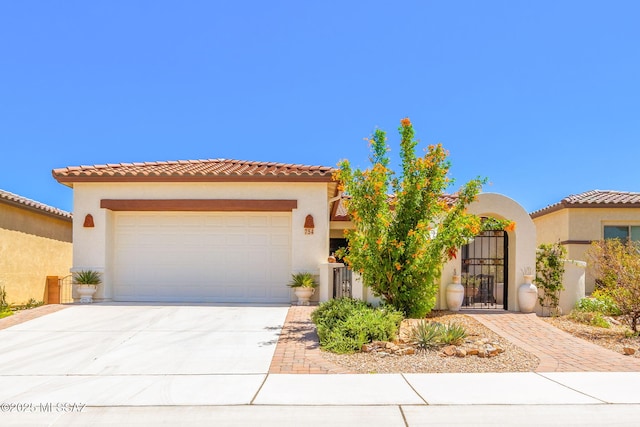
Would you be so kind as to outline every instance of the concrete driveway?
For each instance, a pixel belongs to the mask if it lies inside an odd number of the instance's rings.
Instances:
[[[640,372],[595,372],[451,374],[303,375],[267,374],[278,336],[289,307],[264,307],[197,305],[94,304],[90,306],[74,306],[0,331],[0,425],[84,426],[89,425],[184,425],[339,426],[502,425],[599,426],[603,425],[636,426],[640,405]]]
[[[96,405],[212,404],[245,404],[250,402],[266,376],[288,308],[284,306],[169,305],[165,304],[114,304],[76,306],[0,331],[0,402],[73,402]]]

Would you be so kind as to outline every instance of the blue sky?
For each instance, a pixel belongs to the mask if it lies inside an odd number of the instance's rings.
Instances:
[[[66,210],[72,210],[72,191],[50,177],[53,168],[77,165],[166,160],[222,158],[335,166],[344,157],[366,168],[369,148],[364,140],[377,126],[388,132],[392,158],[397,160],[399,120],[408,115],[414,124],[421,147],[440,141],[449,150],[455,189],[474,176],[488,177],[490,184],[483,189],[511,196],[531,212],[567,196],[593,189],[639,191],[640,132],[640,2],[634,1],[321,1],[100,1],[0,1],[0,188]]]

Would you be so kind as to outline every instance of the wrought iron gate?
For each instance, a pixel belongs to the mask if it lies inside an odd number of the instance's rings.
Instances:
[[[333,270],[333,298],[352,297],[352,270],[345,266],[340,267],[335,267]]]
[[[508,236],[504,231],[486,231],[477,237],[470,243],[462,247],[462,281],[465,291],[463,306],[467,308],[480,308],[507,309],[507,282],[508,274],[507,270]]]

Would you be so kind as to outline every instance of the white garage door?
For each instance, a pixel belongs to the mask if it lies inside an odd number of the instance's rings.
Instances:
[[[289,281],[291,269],[291,214],[279,212],[161,212],[117,212],[115,216],[114,266],[114,300],[119,301],[233,302],[290,302],[290,289],[284,285]]]

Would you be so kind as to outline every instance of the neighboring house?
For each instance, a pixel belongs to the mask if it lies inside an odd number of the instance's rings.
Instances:
[[[569,259],[585,261],[585,253],[591,242],[608,238],[618,238],[640,240],[640,193],[632,192],[594,190],[566,197],[559,202],[531,213],[537,232],[537,244],[559,242],[567,248]],[[594,290],[595,282],[593,277],[587,273],[585,287],[586,293],[589,294]]]
[[[68,276],[72,263],[72,217],[69,213],[5,191],[0,190],[0,286],[4,286],[7,294],[7,301],[11,304],[23,304],[31,299],[47,302],[46,287],[46,276]]]
[[[320,287],[314,298],[323,301],[333,297],[333,270],[338,266],[327,262],[330,253],[344,244],[344,230],[352,226],[348,220],[330,167],[215,159],[210,160],[134,163],[61,168],[52,171],[56,180],[74,189],[74,255],[73,270],[94,269],[103,273],[104,285],[98,290],[97,299],[123,301],[227,302],[280,303],[292,301],[293,293],[286,285],[292,273],[310,271],[320,276]],[[492,297],[469,291],[468,303],[477,304],[484,299],[488,305],[517,311],[516,288],[522,281],[522,268],[535,266],[535,228],[527,212],[513,200],[497,194],[481,194],[468,210],[479,215],[490,215],[517,221],[517,230],[488,236],[461,250],[459,257],[444,266],[439,307],[446,307],[444,289],[451,279],[454,268],[471,276],[492,275]],[[353,295],[367,298],[365,290],[355,285]]]

